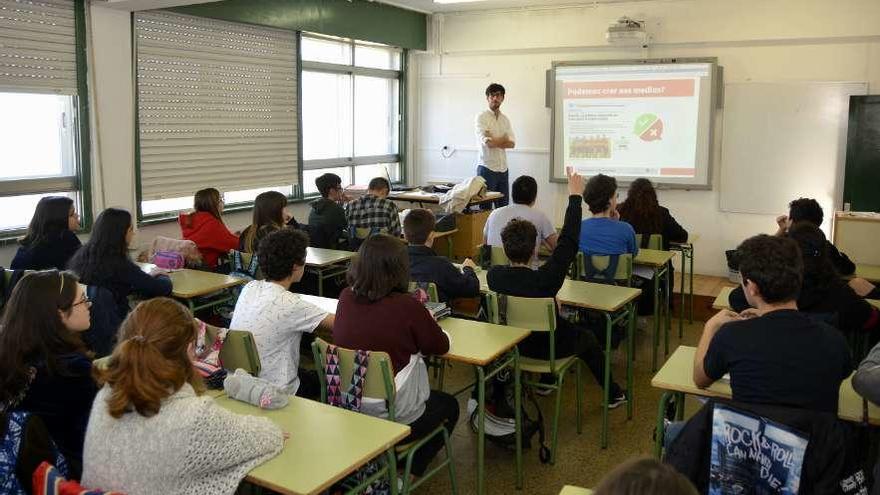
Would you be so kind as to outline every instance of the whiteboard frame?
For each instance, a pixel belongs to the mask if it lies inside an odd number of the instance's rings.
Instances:
[[[557,67],[576,66],[639,65],[672,65],[694,63],[707,63],[711,65],[710,76],[710,86],[711,90],[709,116],[708,155],[706,184],[689,184],[667,183],[651,180],[656,189],[711,190],[714,164],[714,137],[716,114],[716,110],[720,105],[723,85],[721,68],[717,62],[717,57],[693,57],[688,58],[621,59],[602,60],[564,61],[551,61],[551,69],[547,70],[545,103],[550,109],[551,115],[550,154],[549,175],[551,183],[566,183],[568,179],[555,177],[555,135],[556,131],[555,84],[555,72]],[[620,180],[617,185],[628,185],[632,180]]]

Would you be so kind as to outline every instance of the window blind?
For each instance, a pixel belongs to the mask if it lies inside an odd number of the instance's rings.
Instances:
[[[156,11],[135,14],[141,201],[190,195],[203,187],[215,187],[223,192],[298,183],[298,137],[296,39],[294,32]]]
[[[35,93],[52,93],[70,95],[77,95],[75,26],[74,3],[70,0],[0,0],[0,91]]]

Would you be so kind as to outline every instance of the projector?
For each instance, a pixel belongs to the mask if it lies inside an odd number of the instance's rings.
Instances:
[[[646,47],[648,40],[648,34],[645,27],[645,21],[634,20],[625,16],[618,19],[616,23],[610,25],[606,33],[606,41],[611,44],[626,46],[637,46]]]

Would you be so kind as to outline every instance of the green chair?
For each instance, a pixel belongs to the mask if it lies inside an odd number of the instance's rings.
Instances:
[[[250,332],[239,330],[229,330],[220,353],[220,359],[225,369],[235,370],[239,368],[243,369],[253,376],[259,376],[261,369],[261,365],[259,356],[253,336]]]
[[[406,495],[444,468],[448,470],[453,494],[457,494],[457,486],[452,457],[452,450],[447,429],[442,425],[421,439],[394,446],[394,456],[390,456],[389,466],[385,466],[393,494],[396,488],[396,460],[405,461],[402,494]],[[387,353],[371,351],[364,384],[363,396],[384,400],[388,411],[388,420],[395,421],[395,397],[396,391],[390,358]],[[446,453],[446,458],[417,481],[411,484],[410,477],[413,456],[426,442],[438,435],[443,436]],[[327,378],[325,373],[326,351],[329,343],[317,337],[311,346],[317,367],[321,393],[321,402],[327,403]],[[355,351],[337,346],[339,361],[339,374],[342,387],[347,388],[353,373]],[[350,490],[351,494],[358,490]]]
[[[630,286],[632,277],[633,267],[633,256],[629,253],[619,255],[617,268],[613,277],[614,282],[626,286]],[[582,251],[578,253],[575,259],[577,279],[582,280],[586,280],[586,266],[587,258]],[[608,267],[611,260],[610,256],[591,255],[588,260],[596,270],[602,270]],[[596,281],[594,278],[587,281]],[[602,280],[608,282],[612,280]]]
[[[554,378],[554,384],[544,384],[537,380],[525,380],[524,383],[537,388],[548,389],[556,392],[555,410],[553,415],[550,464],[555,464],[558,440],[558,424],[561,406],[562,389],[565,376],[571,367],[575,365],[576,387],[576,424],[578,433],[582,433],[581,414],[581,406],[583,399],[583,390],[581,376],[581,360],[575,355],[557,359],[555,345],[556,317],[555,299],[551,298],[532,298],[498,295],[493,292],[487,292],[490,322],[497,324],[506,324],[511,326],[529,329],[533,332],[545,332],[549,341],[549,359],[545,360],[525,357],[519,357],[520,370],[541,375],[549,372]],[[500,310],[499,300],[506,299],[506,308]]]
[[[504,252],[503,247],[499,246],[490,246],[491,252],[490,257],[492,266],[501,265],[509,265],[509,260]]]
[[[255,255],[255,253],[234,250],[230,250],[228,253],[229,262],[231,267],[235,257],[240,256],[242,268],[246,271],[250,266]],[[257,280],[261,280],[264,278],[259,267],[258,262],[254,266],[255,268],[253,278]]]
[[[428,295],[429,302],[439,302],[439,298],[436,283],[432,282],[428,282],[426,291]],[[421,283],[415,281],[411,281],[409,285],[409,292],[415,292]]]
[[[436,356],[426,357],[426,365],[430,368],[434,370],[434,376],[437,381],[438,389],[444,390],[445,368],[448,364],[448,362]],[[427,293],[429,302],[438,303],[439,299],[437,287],[434,282],[428,282],[426,291]],[[409,292],[411,293],[415,292],[420,285],[426,285],[412,280],[409,285]]]
[[[663,236],[660,234],[650,234],[646,248],[654,250],[663,250]],[[642,245],[642,234],[636,234],[636,243],[641,249]]]

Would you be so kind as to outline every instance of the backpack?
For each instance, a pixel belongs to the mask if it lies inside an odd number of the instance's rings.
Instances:
[[[9,412],[0,414],[0,493],[11,495],[24,495],[31,492],[31,479],[24,476],[34,472],[39,464],[45,461],[53,462],[64,475],[68,474],[68,465],[65,459],[49,436],[47,428],[40,418],[27,412]]]
[[[255,280],[259,269],[257,257],[255,253],[251,255],[249,263],[245,266],[243,259],[242,252],[235,250],[231,252],[230,264],[231,268],[229,275],[235,277],[247,280],[249,282]],[[237,299],[244,284],[232,288],[233,296]]]
[[[177,270],[185,267],[186,261],[184,257],[181,253],[173,251],[166,251],[162,250],[155,253],[152,258],[152,262],[159,268],[169,270]]]
[[[515,383],[510,369],[505,369],[497,374],[487,385],[486,392],[486,407],[484,432],[487,439],[493,443],[507,449],[515,449],[516,445],[515,428]],[[522,387],[521,414],[522,445],[524,449],[531,449],[531,439],[538,433],[538,454],[542,465],[550,462],[550,451],[545,442],[544,417],[530,387]],[[475,406],[471,414],[470,426],[474,432],[478,432],[479,411]],[[527,398],[535,412],[535,419],[529,415],[525,406]]]

